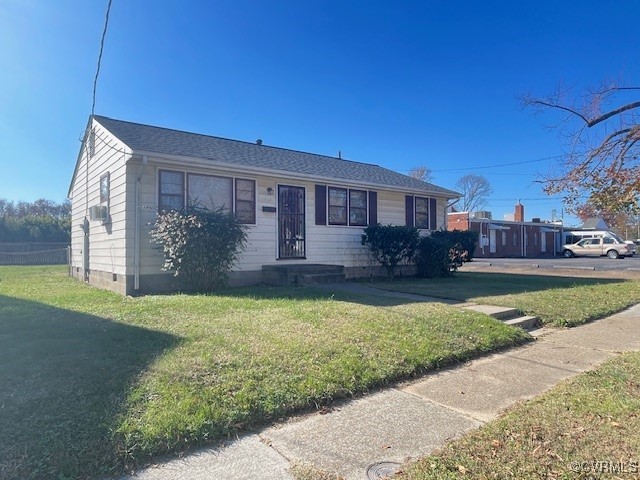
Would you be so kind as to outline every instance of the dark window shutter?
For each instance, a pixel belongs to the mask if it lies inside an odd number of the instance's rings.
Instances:
[[[405,204],[406,222],[406,226],[410,226],[412,227],[415,225],[414,220],[414,197],[409,195],[405,196]]]
[[[437,203],[435,198],[430,198],[429,200],[430,204],[429,211],[429,216],[430,230],[436,230],[437,228]]]
[[[373,191],[369,191],[369,225],[375,225],[378,223],[377,216],[377,192]]]
[[[327,187],[324,185],[315,185],[315,225],[326,225],[327,223],[326,199],[327,191]]]

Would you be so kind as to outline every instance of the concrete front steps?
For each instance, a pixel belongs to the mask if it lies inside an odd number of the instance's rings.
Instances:
[[[338,265],[312,264],[281,264],[279,265],[267,265],[262,267],[263,283],[270,285],[280,286],[345,282],[345,277],[344,266]]]
[[[529,316],[522,316],[518,310],[514,308],[486,305],[470,305],[464,307],[464,308],[488,315],[496,319],[500,320],[509,325],[521,328],[527,331],[531,331],[535,330],[540,326],[537,317]]]

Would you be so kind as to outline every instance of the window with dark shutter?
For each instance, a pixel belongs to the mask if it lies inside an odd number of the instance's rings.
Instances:
[[[431,198],[429,199],[430,205],[430,214],[429,227],[432,231],[437,229],[437,202],[435,198]]]
[[[406,226],[414,226],[414,196],[406,195],[405,198],[405,206],[406,222]]]
[[[327,225],[326,197],[327,187],[324,185],[315,185],[315,225]]]
[[[358,226],[367,226],[367,192],[359,190],[349,190],[349,225]]]
[[[429,198],[415,197],[415,227],[423,229],[429,229]]]
[[[348,190],[345,188],[339,188],[331,187],[328,189],[329,221],[328,220],[329,225],[348,225]]]
[[[377,214],[377,192],[373,191],[369,191],[369,225],[375,225],[378,223]]]

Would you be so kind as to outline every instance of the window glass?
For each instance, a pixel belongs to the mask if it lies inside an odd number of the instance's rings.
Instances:
[[[236,179],[236,217],[239,222],[247,224],[256,224],[255,211],[255,180]]]
[[[415,197],[415,227],[420,228],[429,228],[429,198]]]
[[[100,203],[108,203],[110,194],[110,177],[108,172],[100,177]]]
[[[178,210],[184,208],[184,175],[182,172],[164,171],[159,171],[159,210]]]
[[[223,208],[230,210],[232,207],[232,178],[190,174],[188,177],[188,199],[189,205],[201,208],[212,210]]]
[[[367,192],[358,190],[349,190],[349,221],[350,225],[365,226],[367,225]]]
[[[347,225],[347,189],[337,188],[333,188],[329,187],[329,225]]]

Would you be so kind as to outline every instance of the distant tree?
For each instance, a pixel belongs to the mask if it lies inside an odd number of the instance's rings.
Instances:
[[[418,166],[410,169],[408,175],[411,177],[415,178],[424,182],[431,182],[433,179],[432,170],[425,166]]]
[[[0,242],[65,242],[70,240],[70,204],[69,200],[59,203],[44,199],[39,199],[34,202],[22,202],[14,203],[5,199],[0,199]]]
[[[458,191],[463,195],[460,200],[459,207],[462,211],[472,212],[481,210],[487,205],[488,196],[494,192],[489,182],[484,176],[472,174],[467,174],[459,179],[455,186]]]
[[[640,207],[640,176],[638,172],[640,165],[640,103],[637,99],[637,92],[640,87],[627,87],[604,81],[599,87],[587,89],[584,95],[575,95],[569,90],[558,89],[548,97],[535,97],[527,94],[521,98],[522,105],[536,113],[549,112],[559,114],[559,119],[550,126],[558,130],[568,152],[560,161],[558,170],[542,176],[541,180],[544,185],[544,191],[549,194],[563,194],[568,209],[575,213],[583,205],[585,196],[588,203],[597,209],[612,212],[629,212]]]

